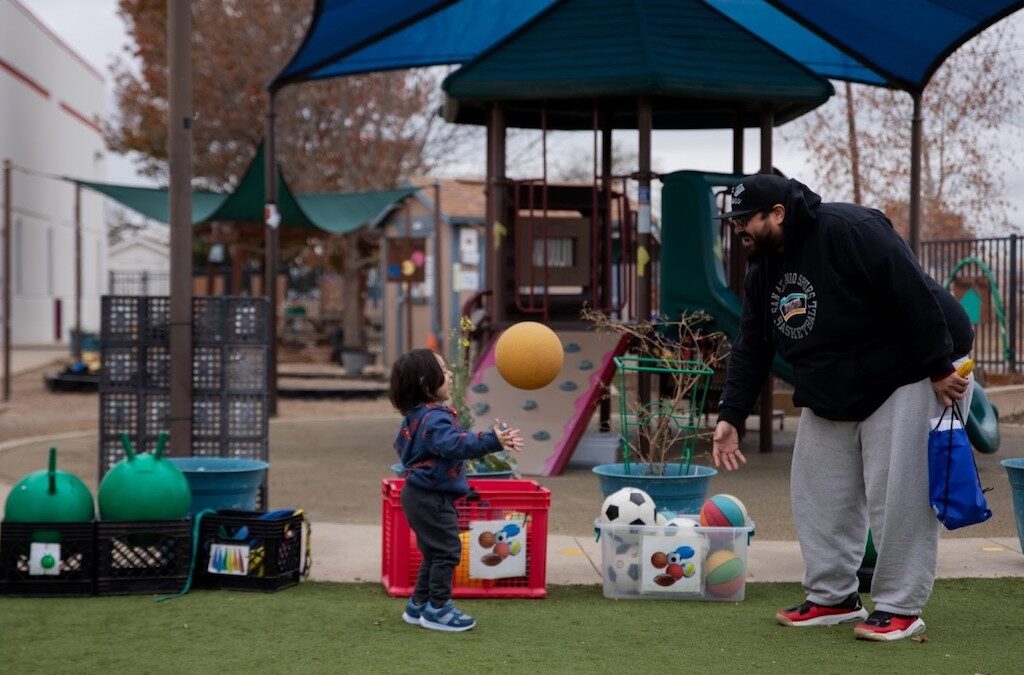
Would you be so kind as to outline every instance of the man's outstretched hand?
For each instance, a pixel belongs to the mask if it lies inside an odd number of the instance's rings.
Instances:
[[[741,464],[745,464],[746,460],[739,447],[739,437],[736,428],[728,422],[722,420],[717,423],[713,438],[712,459],[715,467],[723,466],[727,470],[731,471],[739,468]]]

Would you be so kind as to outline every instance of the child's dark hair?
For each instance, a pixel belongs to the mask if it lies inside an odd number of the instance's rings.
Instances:
[[[429,349],[415,349],[400,356],[391,369],[389,398],[394,407],[403,414],[420,405],[434,401],[434,393],[444,384],[445,378],[444,373],[438,362],[435,352]]]

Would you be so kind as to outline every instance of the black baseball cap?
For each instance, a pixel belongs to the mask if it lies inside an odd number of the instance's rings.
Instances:
[[[713,217],[717,219],[728,219],[770,209],[776,204],[784,203],[788,191],[789,181],[784,177],[772,174],[755,174],[743,177],[730,191],[732,196],[731,204],[732,210]]]

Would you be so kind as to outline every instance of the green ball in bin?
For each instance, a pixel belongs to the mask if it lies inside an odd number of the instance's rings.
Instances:
[[[50,447],[48,468],[25,476],[11,489],[5,504],[4,519],[9,522],[25,523],[44,522],[81,523],[93,521],[94,515],[94,505],[92,495],[87,486],[75,475],[56,469],[57,448]]]
[[[163,455],[167,434],[161,433],[154,453],[135,454],[125,433],[120,437],[127,457],[110,469],[104,477],[99,487],[98,498],[100,515],[103,520],[123,521],[170,520],[181,519],[187,514],[191,500],[189,484],[180,469]]]

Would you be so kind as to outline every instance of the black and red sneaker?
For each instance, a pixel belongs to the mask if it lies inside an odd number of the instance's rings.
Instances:
[[[777,612],[776,619],[778,623],[786,626],[795,627],[825,626],[862,621],[868,618],[868,612],[863,608],[858,593],[853,593],[840,603],[835,605],[822,605],[808,600],[798,606]]]
[[[914,635],[925,631],[925,624],[919,616],[901,615],[876,610],[872,612],[864,622],[854,627],[855,638],[880,641],[893,641]]]

